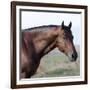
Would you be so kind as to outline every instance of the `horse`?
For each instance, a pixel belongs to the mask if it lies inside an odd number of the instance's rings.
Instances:
[[[64,20],[61,25],[47,25],[35,27],[22,30],[21,35],[22,33],[21,42],[21,71],[20,69],[21,73],[21,78],[30,78],[36,73],[37,69],[39,66],[41,58],[45,55],[51,51],[56,48],[58,48],[60,52],[64,53],[69,59],[69,60],[73,62],[73,61],[77,61],[76,60],[78,56],[78,55],[73,42],[73,37],[71,29],[72,25],[72,22],[70,22],[68,26],[64,25]]]

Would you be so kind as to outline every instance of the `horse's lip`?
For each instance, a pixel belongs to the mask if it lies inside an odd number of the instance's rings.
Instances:
[[[77,60],[71,60],[71,62],[75,62]]]
[[[73,62],[77,61],[75,60],[78,60],[73,58],[69,61]]]
[[[74,62],[78,59],[75,59],[71,57],[70,58],[67,54],[69,60],[72,62]]]

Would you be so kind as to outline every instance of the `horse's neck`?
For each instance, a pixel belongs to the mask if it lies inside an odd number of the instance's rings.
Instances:
[[[56,40],[55,40],[58,34],[58,30],[50,30],[46,32],[43,32],[39,35],[33,39],[33,40],[35,44],[34,43],[36,51],[36,52],[40,54],[42,54],[42,56],[46,54],[52,50],[54,47],[55,49],[55,44]]]
[[[47,47],[46,48],[43,52],[43,56],[44,55],[48,53],[56,47],[55,44],[56,44],[56,40],[52,43],[50,43],[52,44]]]

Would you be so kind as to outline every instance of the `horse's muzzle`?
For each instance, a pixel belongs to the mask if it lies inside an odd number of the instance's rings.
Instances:
[[[76,61],[78,56],[77,52],[76,52],[72,54],[72,60],[70,61]]]
[[[70,52],[67,54],[67,55],[70,61],[72,61],[72,62],[77,60],[78,55],[77,52],[72,52],[74,53]]]

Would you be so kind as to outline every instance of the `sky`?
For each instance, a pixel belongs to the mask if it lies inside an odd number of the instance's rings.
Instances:
[[[34,27],[45,25],[52,25],[50,24],[57,25],[61,25],[62,21],[64,21],[64,25],[68,26],[71,20],[72,24],[72,28],[71,26],[72,33],[74,37],[74,42],[76,45],[80,45],[81,41],[81,14],[77,14],[67,13],[57,13],[43,12],[34,12],[28,11],[24,11],[20,14],[22,15],[21,21],[22,19],[21,27],[22,25],[21,29],[24,29]]]

